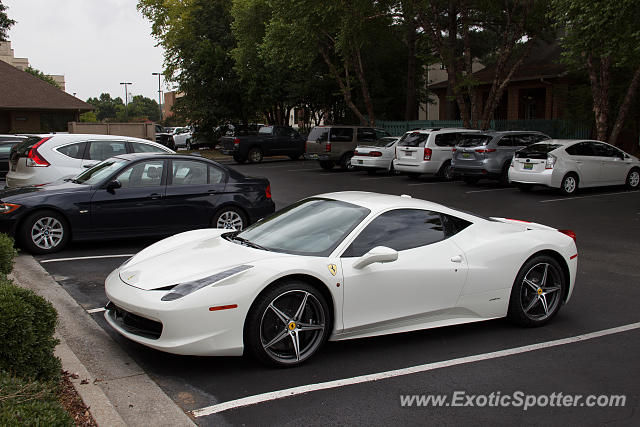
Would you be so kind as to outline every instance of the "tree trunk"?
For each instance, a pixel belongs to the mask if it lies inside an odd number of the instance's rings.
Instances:
[[[410,121],[417,120],[417,107],[416,84],[416,27],[413,15],[409,16],[404,15],[407,27],[407,53],[408,57],[407,64],[407,78],[406,95],[405,118],[406,121]]]
[[[366,124],[366,119],[357,107],[352,101],[351,92],[348,81],[349,78],[348,73],[348,69],[345,65],[345,70],[347,83],[344,82],[338,73],[336,68],[325,50],[321,47],[320,52],[325,62],[329,68],[331,74],[337,82],[346,104],[349,108],[358,118],[362,124]]]
[[[356,48],[355,52],[355,56],[356,64],[355,63],[356,74],[360,83],[362,93],[367,113],[369,117],[368,124],[370,126],[375,126],[375,113],[373,103],[369,91],[368,84],[365,77],[364,73],[364,69],[361,57],[360,49]]]
[[[595,117],[597,137],[599,141],[607,141],[609,109],[609,87],[610,83],[609,79],[610,59],[607,57],[600,58],[600,68],[597,70],[590,52],[587,56],[587,67],[591,85],[593,100],[593,109]]]
[[[639,85],[640,85],[640,65],[636,70],[629,86],[624,99],[621,105],[614,125],[610,136],[609,137],[608,142],[613,145],[616,145],[617,140],[628,114]]]

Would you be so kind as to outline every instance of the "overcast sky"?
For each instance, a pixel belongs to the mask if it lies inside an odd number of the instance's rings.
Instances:
[[[150,24],[136,9],[137,0],[2,0],[9,18],[17,21],[8,33],[15,56],[28,58],[31,66],[49,74],[64,74],[66,83],[66,91],[83,100],[106,92],[124,99],[124,88],[119,82],[133,82],[128,88],[136,95],[142,95],[158,100],[158,78],[151,72],[162,72],[163,52],[150,34]],[[163,91],[169,90],[162,80]]]

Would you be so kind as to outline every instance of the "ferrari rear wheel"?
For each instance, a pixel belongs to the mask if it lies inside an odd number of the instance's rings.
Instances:
[[[245,345],[248,351],[260,361],[266,364],[283,367],[299,365],[313,356],[327,339],[331,329],[331,315],[325,298],[317,289],[307,283],[299,281],[288,281],[277,285],[261,296],[253,305],[248,315],[245,327]]]
[[[561,306],[565,287],[568,286],[560,265],[554,258],[544,255],[540,255],[532,258],[525,263],[520,270],[513,285],[509,303],[508,318],[518,324],[530,327],[540,326],[546,323],[556,315]]]

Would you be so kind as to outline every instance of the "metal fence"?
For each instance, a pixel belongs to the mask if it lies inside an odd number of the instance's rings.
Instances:
[[[553,138],[566,139],[588,139],[592,137],[592,127],[587,124],[566,120],[555,119],[551,120],[537,120],[495,120],[491,121],[490,129],[502,131],[507,130],[516,130],[539,131],[548,135]],[[461,120],[425,120],[423,121],[377,121],[375,126],[383,128],[395,136],[399,136],[408,131],[423,128],[443,128],[458,127],[462,128],[463,124]]]

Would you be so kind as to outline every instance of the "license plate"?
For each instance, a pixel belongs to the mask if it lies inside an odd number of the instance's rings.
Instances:
[[[357,160],[358,165],[359,164],[363,164],[363,160]]]
[[[532,170],[533,168],[533,164],[531,163],[525,163],[523,167],[524,170]]]
[[[462,153],[462,157],[466,159],[467,159],[471,157],[471,154],[469,153]]]
[[[405,157],[412,158],[413,158],[413,152],[409,151],[405,151],[404,153]]]

